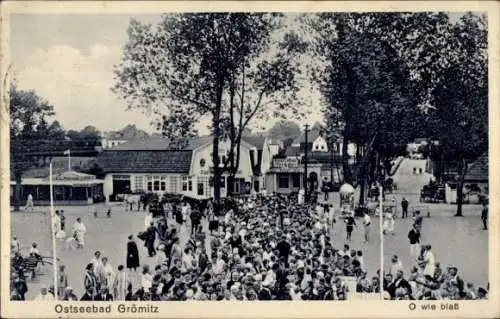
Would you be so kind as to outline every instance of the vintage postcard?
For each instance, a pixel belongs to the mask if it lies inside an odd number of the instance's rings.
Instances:
[[[448,317],[499,318],[499,183],[494,174],[500,171],[499,150],[499,2],[443,2],[213,1],[173,2],[111,1],[39,2],[5,1],[1,7],[1,169],[1,316],[7,318],[213,318]]]

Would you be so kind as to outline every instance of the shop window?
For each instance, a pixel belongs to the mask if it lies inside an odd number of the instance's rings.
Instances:
[[[170,176],[169,179],[168,192],[172,194],[177,194],[178,192],[178,177],[176,176]]]
[[[135,192],[144,191],[144,176],[135,176]]]
[[[295,174],[293,175],[292,176],[292,183],[294,188],[300,188],[300,182],[301,178],[300,175],[296,174]]]
[[[289,188],[289,176],[287,175],[279,175],[278,180],[278,188]]]

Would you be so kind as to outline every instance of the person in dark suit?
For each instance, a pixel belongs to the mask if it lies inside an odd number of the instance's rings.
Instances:
[[[420,232],[417,224],[413,224],[413,228],[409,231],[408,236],[409,241],[410,245],[410,254],[414,260],[416,260],[420,254]]]
[[[140,266],[139,259],[139,254],[137,245],[133,238],[133,234],[127,237],[129,240],[127,244],[127,252],[126,265],[127,269],[132,269],[135,271]]]
[[[483,224],[483,230],[487,230],[489,228],[487,227],[488,221],[488,206],[486,202],[483,202],[483,207],[481,215],[481,217]]]
[[[152,257],[156,255],[156,251],[154,247],[154,242],[155,244],[157,230],[155,226],[154,227],[154,222],[151,222],[146,232],[146,242],[145,242],[148,252],[149,257]]]
[[[401,200],[402,212],[402,218],[406,218],[408,215],[408,209],[409,203],[407,199],[403,197],[402,202]]]
[[[95,296],[94,301],[113,301],[113,296],[109,293],[107,288],[106,287],[102,287],[104,288],[101,288],[100,293]]]
[[[410,285],[407,280],[404,279],[403,272],[402,270],[398,270],[396,273],[396,277],[394,279],[389,285],[387,290],[391,296],[391,298],[395,298],[397,289],[402,288],[406,290],[408,295],[412,295],[412,289]]]

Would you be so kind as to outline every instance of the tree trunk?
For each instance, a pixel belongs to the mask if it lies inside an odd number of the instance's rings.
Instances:
[[[349,137],[348,130],[347,127],[344,131],[343,137],[342,152],[342,166],[344,178],[344,183],[350,183],[351,181],[350,171],[349,164],[348,159],[349,161],[348,154],[348,149]]]
[[[21,194],[22,174],[20,171],[16,170],[15,175],[15,181],[16,183],[14,189],[14,211],[18,211],[20,210]]]
[[[363,168],[361,172],[361,179],[359,200],[359,204],[360,206],[364,205],[365,195],[366,180],[365,175],[365,169]]]
[[[219,157],[219,149],[220,127],[220,114],[222,102],[223,88],[222,84],[219,84],[217,100],[213,114],[212,123],[213,139],[212,160],[214,169],[213,174],[214,200],[216,204],[215,214],[218,214],[220,207],[220,193],[221,171],[219,166],[220,162]]]
[[[460,217],[464,216],[463,215],[462,213],[463,199],[464,178],[467,171],[467,166],[466,162],[464,158],[462,158],[459,163],[459,181],[457,185],[457,210],[455,216]]]

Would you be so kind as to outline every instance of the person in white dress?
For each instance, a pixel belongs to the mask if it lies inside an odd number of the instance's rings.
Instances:
[[[384,226],[384,234],[390,233],[393,235],[395,234],[394,225],[395,225],[394,220],[393,214],[389,212],[388,212],[384,214],[384,218],[385,217],[383,228]]]
[[[303,205],[304,204],[305,196],[305,192],[303,188],[301,188],[298,193],[298,203],[299,205]]]
[[[367,242],[369,241],[370,236],[371,222],[371,218],[368,213],[364,213],[363,219],[364,233],[364,241]]]
[[[16,236],[14,236],[11,243],[11,247],[12,253],[19,252],[20,250],[20,243]]]
[[[149,266],[144,264],[143,269],[140,279],[141,277],[141,285],[145,292],[148,292],[152,286],[153,278],[151,274],[150,275]]]
[[[129,285],[131,282],[128,273],[124,270],[124,266],[123,265],[119,265],[117,269],[118,269],[118,274],[117,272],[116,278],[114,282],[114,300],[119,301],[125,301],[125,298],[127,294],[127,289]]]
[[[84,246],[84,242],[86,230],[86,228],[82,221],[80,217],[78,217],[72,228],[73,233],[77,241],[77,247],[79,248],[83,248]]]
[[[148,212],[145,217],[144,222],[144,231],[148,231],[147,230],[150,226],[153,221],[153,216],[151,212]]]
[[[423,262],[425,263],[424,274],[424,275],[432,277],[434,276],[436,266],[434,253],[433,253],[431,249],[431,245],[426,245],[425,247],[425,251],[423,255],[424,258]]]
[[[93,266],[94,273],[99,276],[100,276],[103,264],[102,261],[101,256],[101,252],[99,251],[95,251],[94,256],[91,260],[90,262]]]
[[[102,265],[100,274],[101,276],[101,283],[106,286],[109,292],[113,292],[115,278],[116,274],[112,265],[108,262],[108,258],[103,256],[102,261]]]
[[[29,210],[28,209],[32,210],[34,207],[33,197],[31,193],[29,195],[28,193],[26,205],[25,208],[25,210]]]

